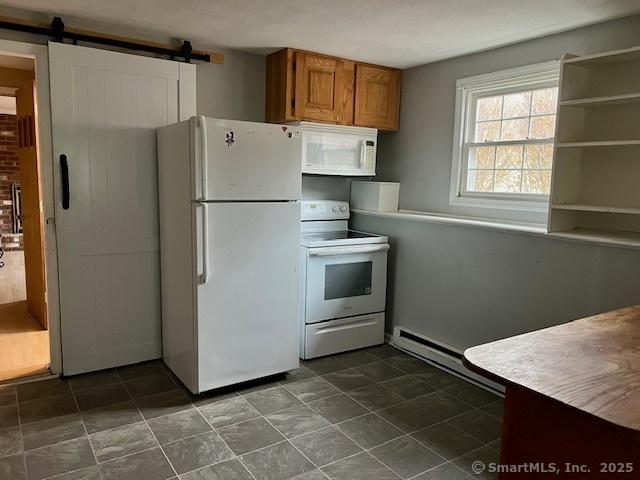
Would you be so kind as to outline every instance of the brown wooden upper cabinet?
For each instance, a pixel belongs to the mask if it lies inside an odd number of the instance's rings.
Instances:
[[[299,120],[303,120],[377,128],[383,130],[397,130],[398,126],[401,74],[399,70],[358,63],[348,60],[292,49],[285,49],[267,56],[266,102],[266,122],[283,123]]]
[[[355,119],[354,124],[358,126],[373,126],[382,130],[398,130],[401,71],[368,65],[358,64],[356,68],[355,109]]]
[[[295,84],[294,113],[297,118],[312,119],[325,122],[344,124],[351,124],[353,120],[353,108],[350,100],[353,96],[354,70],[354,63],[338,59],[304,52],[296,52],[295,69]]]

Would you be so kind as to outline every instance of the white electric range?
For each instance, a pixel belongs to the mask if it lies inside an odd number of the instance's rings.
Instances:
[[[301,357],[307,359],[384,343],[384,324],[385,314],[388,237],[348,229],[349,207],[347,202],[322,200],[324,201],[303,201],[301,215]]]

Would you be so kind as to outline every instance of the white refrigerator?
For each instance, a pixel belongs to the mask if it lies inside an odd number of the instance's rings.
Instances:
[[[189,120],[161,128],[158,132],[163,359],[180,380],[194,393],[281,373],[298,367],[299,285],[298,281],[301,182],[300,133],[297,127],[199,117],[194,117]]]

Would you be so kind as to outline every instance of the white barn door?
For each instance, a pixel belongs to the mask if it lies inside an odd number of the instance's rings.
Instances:
[[[49,52],[56,204],[56,222],[59,262],[63,374],[70,375],[158,358],[162,355],[158,208],[156,128],[195,116],[195,66],[181,63],[59,43],[49,43]]]

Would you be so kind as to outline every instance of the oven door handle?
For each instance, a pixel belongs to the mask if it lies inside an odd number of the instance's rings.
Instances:
[[[337,247],[313,248],[309,250],[309,256],[329,256],[353,254],[366,253],[371,253],[389,250],[390,246],[386,244],[368,245],[364,245]]]

